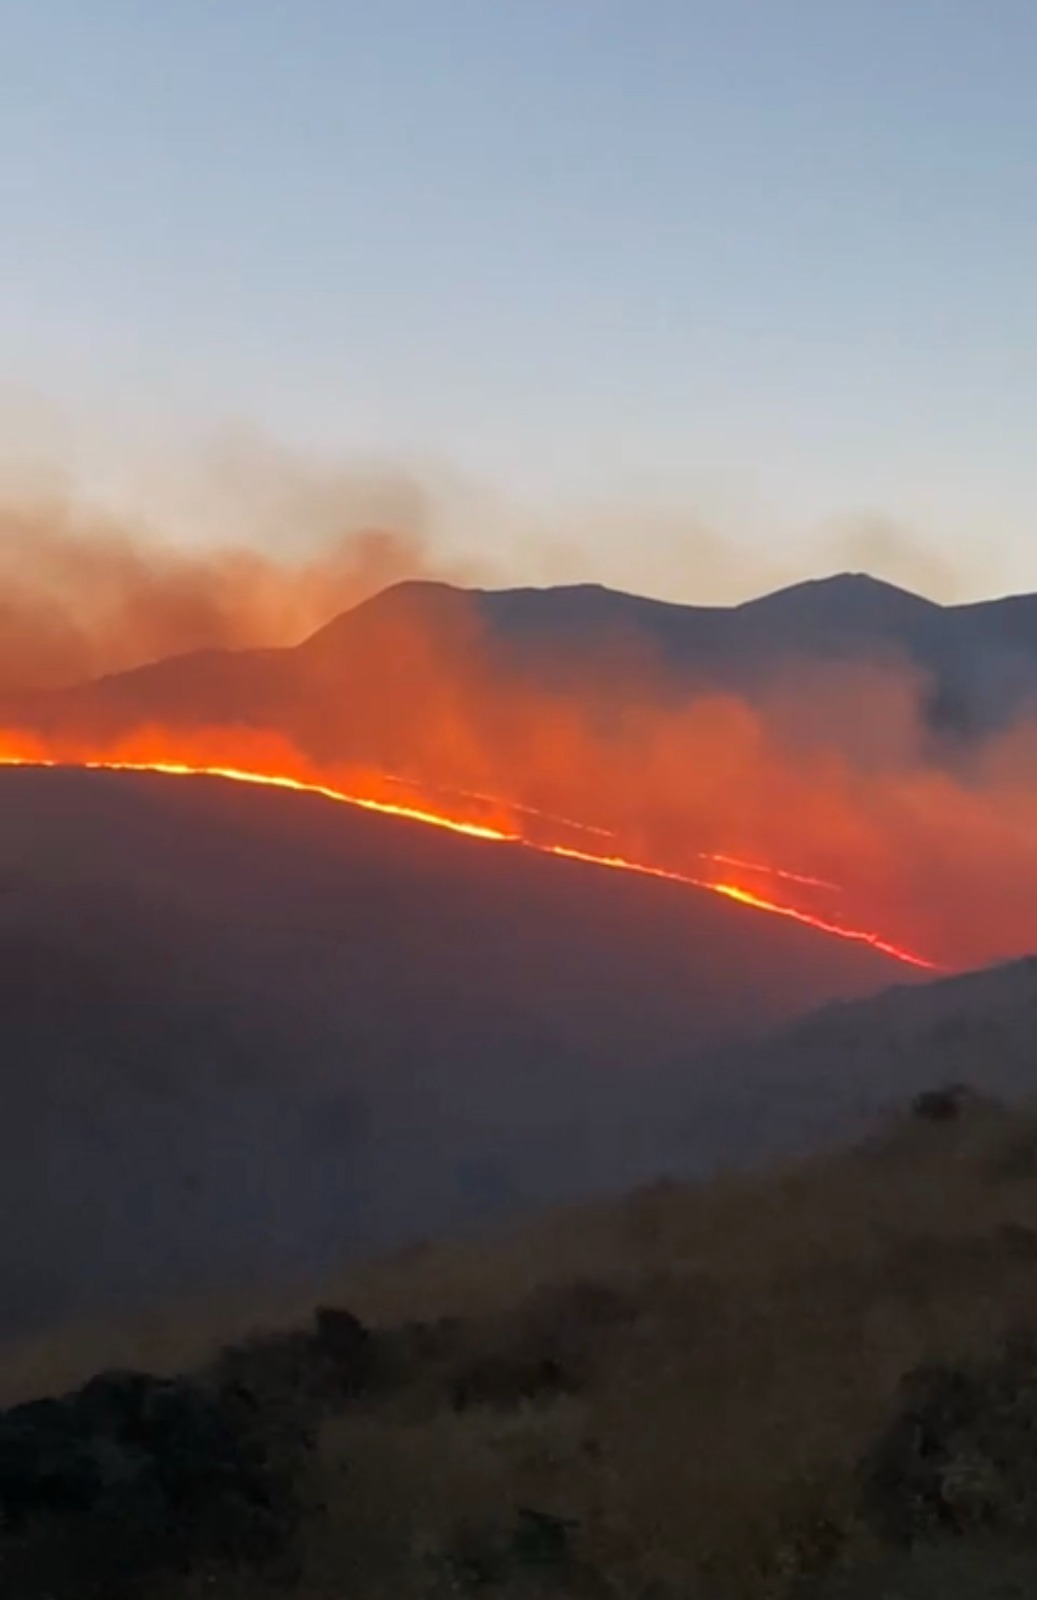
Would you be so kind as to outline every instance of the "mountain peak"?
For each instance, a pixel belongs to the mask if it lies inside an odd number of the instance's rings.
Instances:
[[[932,604],[912,591],[865,571],[852,571],[846,570],[813,580],[804,585],[833,592],[861,594],[906,596],[912,600]]]
[[[379,630],[387,624],[408,623],[426,625],[452,621],[471,609],[473,592],[443,581],[427,579],[408,579],[392,584],[336,616],[306,639],[299,648],[314,654],[335,649],[343,637],[356,635],[358,631]]]
[[[809,616],[843,624],[890,624],[941,609],[934,602],[899,586],[864,572],[845,571],[821,578],[805,580],[748,602],[735,609],[761,614]]]

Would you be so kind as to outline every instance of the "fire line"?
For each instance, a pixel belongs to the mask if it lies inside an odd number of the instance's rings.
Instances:
[[[205,777],[317,795],[334,802],[419,823],[485,841],[510,844],[569,860],[681,884],[714,894],[758,911],[782,917],[828,935],[863,945],[905,965],[936,972],[940,965],[875,933],[824,918],[721,879],[699,877],[614,854],[537,841],[523,835],[516,827],[464,820],[416,805],[359,795],[316,781],[229,765],[157,759],[84,758],[52,757],[35,750],[26,754],[0,752],[0,767],[86,770]],[[755,870],[794,881],[817,882],[793,874],[753,864]],[[718,864],[746,865],[718,854],[705,858]]]

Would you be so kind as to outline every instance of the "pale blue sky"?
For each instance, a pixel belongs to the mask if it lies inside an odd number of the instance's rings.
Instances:
[[[972,587],[1037,586],[1037,6],[1026,0],[286,0],[0,0],[0,382],[28,386],[80,414],[159,413],[201,427],[241,418],[300,446],[440,458],[515,495],[625,502],[640,493],[711,516],[726,507],[743,537],[760,544],[833,517],[883,511],[966,564]],[[642,586],[667,587],[663,566]]]

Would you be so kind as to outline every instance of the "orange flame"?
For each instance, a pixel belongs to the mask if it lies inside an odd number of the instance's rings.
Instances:
[[[720,865],[724,865],[781,879],[788,882],[829,891],[838,891],[841,886],[828,880],[791,871],[719,852],[712,852],[701,858]]]
[[[506,843],[594,866],[630,872],[707,891],[754,910],[784,917],[827,935],[862,944],[898,962],[921,969],[938,970],[938,964],[870,930],[854,927],[722,878],[695,875],[630,857],[611,849],[579,846],[535,836],[523,819],[534,818],[589,837],[606,831],[474,793],[430,799],[427,793],[383,773],[353,774],[348,787],[325,781],[327,774],[308,770],[305,762],[285,741],[270,735],[229,735],[226,729],[192,735],[190,753],[166,730],[144,730],[103,754],[15,731],[0,732],[0,766],[51,768],[57,767],[207,777],[317,795],[334,802],[431,826],[483,841]],[[768,875],[774,880],[826,888],[835,887],[822,880],[716,853],[698,859]],[[466,801],[473,814],[462,814]]]

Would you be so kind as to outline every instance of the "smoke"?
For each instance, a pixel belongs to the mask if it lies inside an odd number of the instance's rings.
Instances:
[[[437,727],[425,728],[422,760],[431,770],[436,749],[468,754],[467,771],[455,763],[446,776],[517,796],[526,803],[612,831],[619,853],[691,874],[721,878],[821,917],[873,932],[949,968],[962,968],[1008,958],[1037,949],[1037,831],[1033,823],[1033,796],[1037,788],[1037,724],[1030,715],[977,745],[952,767],[935,759],[920,710],[924,681],[908,667],[804,669],[782,675],[761,696],[709,693],[680,704],[646,673],[599,716],[583,695],[540,694],[483,680],[484,706],[466,707],[467,746],[457,737],[457,696]],[[791,888],[769,873],[704,869],[703,861],[714,853],[818,878],[818,887]],[[471,739],[471,727],[499,726],[503,704],[508,737]]]
[[[937,545],[885,514],[873,512],[839,520],[825,527],[818,539],[819,554],[829,556],[824,565],[864,571],[944,604],[959,603],[978,587],[979,574],[964,566],[960,551],[953,562]]]
[[[626,497],[607,504],[568,504],[535,518],[536,534],[527,547],[528,559],[546,584],[582,583],[590,578],[621,590],[699,605],[735,605],[754,594],[775,589],[812,574],[810,558],[802,552],[799,560],[774,552],[774,542],[749,545],[733,531],[728,531],[719,517],[713,522],[696,510],[659,501],[647,493],[642,498]]]
[[[401,579],[437,576],[465,582],[474,565],[436,558],[425,530],[421,490],[403,477],[311,479],[299,474],[291,478],[254,480],[236,506],[239,541],[206,547],[179,543],[141,519],[96,509],[79,497],[58,493],[9,495],[0,504],[0,689],[46,688],[88,679],[170,655],[198,650],[293,644],[344,610]],[[282,539],[279,555],[263,549],[263,538],[272,526],[315,530],[315,540]],[[254,530],[247,527],[254,495]]]
[[[436,578],[483,585],[594,582],[692,604],[726,605],[834,568],[858,567],[942,599],[960,598],[970,578],[917,534],[880,515],[853,517],[794,538],[768,539],[756,507],[751,540],[737,514],[714,503],[709,515],[653,493],[649,484],[591,502],[543,504],[501,492],[436,461],[321,460],[238,425],[181,448],[111,435],[99,426],[92,435],[37,397],[0,392],[0,691],[59,686],[190,650],[294,644],[338,613],[403,578]]]
[[[1037,725],[1028,715],[960,752],[953,765],[939,759],[923,717],[927,680],[905,663],[798,665],[769,672],[756,691],[680,690],[649,642],[635,633],[605,628],[581,645],[579,665],[541,636],[534,661],[489,634],[464,596],[418,591],[378,606],[362,628],[352,624],[283,659],[276,683],[265,673],[166,675],[157,701],[149,682],[115,696],[74,697],[40,708],[39,743],[0,739],[0,754],[224,766],[328,783],[352,795],[436,809],[552,842],[610,852],[691,876],[722,880],[827,920],[869,931],[945,966],[964,967],[1019,954],[1037,945],[1037,833],[1032,824],[1032,798],[1037,782]],[[821,880],[798,885],[764,868]]]
[[[539,583],[584,582],[591,577],[636,590],[653,589],[697,604],[729,604],[818,570],[807,561],[783,564],[750,552],[689,515],[646,507],[547,515],[517,510],[455,478],[445,482],[390,468],[317,469],[287,454],[238,445],[212,453],[198,479],[166,487],[161,516],[134,509],[109,509],[58,478],[0,492],[0,690],[56,687],[193,650],[291,645],[362,600],[403,579],[434,578],[464,584],[521,580],[525,567]],[[831,547],[878,572],[926,580],[928,592],[955,590],[949,569],[883,525]],[[486,557],[511,537],[512,563]],[[642,555],[616,556],[624,544]]]

